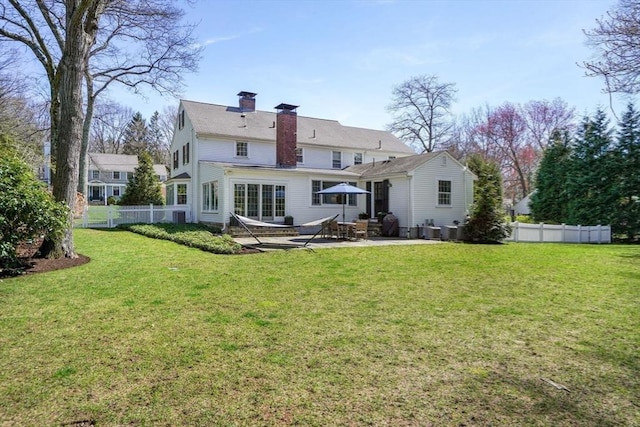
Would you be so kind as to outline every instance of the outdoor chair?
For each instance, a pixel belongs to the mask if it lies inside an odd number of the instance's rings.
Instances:
[[[328,237],[332,238],[334,237],[339,240],[340,234],[340,230],[337,221],[333,220],[332,220],[329,225],[329,232]]]
[[[355,226],[353,230],[353,237],[358,240],[361,236],[364,240],[368,240],[368,220],[356,220],[356,222]]]

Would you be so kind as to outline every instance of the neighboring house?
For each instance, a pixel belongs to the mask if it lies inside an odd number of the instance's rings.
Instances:
[[[108,197],[113,197],[117,200],[123,195],[129,179],[133,176],[134,172],[138,165],[137,155],[108,154],[98,153],[88,153],[88,185],[87,198],[90,204],[107,204]],[[167,180],[168,172],[165,165],[154,165],[154,170],[158,178],[159,182],[163,183]]]
[[[229,211],[266,222],[282,223],[285,216],[292,216],[297,225],[342,212],[341,200],[338,196],[316,194],[321,190],[341,182],[347,182],[371,191],[370,195],[349,196],[346,202],[346,219],[351,220],[363,212],[374,218],[379,211],[392,211],[398,218],[400,228],[413,227],[430,219],[440,225],[452,224],[454,220],[463,222],[472,201],[474,175],[446,152],[417,155],[390,132],[344,126],[337,121],[298,116],[294,105],[282,104],[275,107],[277,113],[255,110],[255,93],[239,92],[239,106],[235,107],[182,100],[179,105],[178,120],[172,142],[171,178],[166,182],[167,205],[183,205],[190,210],[192,222],[229,224]]]
[[[513,206],[513,215],[517,216],[518,215],[530,215],[531,211],[530,206],[531,196],[535,190],[534,191],[530,193]]]

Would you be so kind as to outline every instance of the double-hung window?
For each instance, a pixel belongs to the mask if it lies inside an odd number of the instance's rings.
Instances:
[[[176,201],[178,205],[186,205],[187,203],[187,184],[177,184],[177,192],[176,190],[177,196],[177,201]]]
[[[213,181],[202,184],[202,196],[203,194],[202,202],[202,211],[218,211],[218,181]]]
[[[363,163],[363,153],[359,152],[358,153],[354,153],[354,165],[358,165]]]
[[[340,151],[332,151],[332,168],[337,169],[341,169],[342,167],[342,156]]]
[[[451,200],[452,190],[451,181],[445,180],[438,180],[438,206],[451,206]]]
[[[296,154],[297,163],[301,164],[304,163],[303,150],[302,148],[296,148],[295,152]]]
[[[248,143],[246,142],[236,142],[236,157],[248,157]]]

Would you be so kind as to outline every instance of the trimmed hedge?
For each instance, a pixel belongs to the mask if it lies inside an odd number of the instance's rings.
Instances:
[[[235,254],[240,253],[242,246],[236,242],[228,235],[220,235],[219,229],[199,224],[126,224],[118,227],[148,237],[159,239],[172,241],[176,243],[214,253],[219,254]]]

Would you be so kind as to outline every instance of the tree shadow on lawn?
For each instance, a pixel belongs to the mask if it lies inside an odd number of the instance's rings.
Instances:
[[[486,420],[482,414],[471,414],[471,422],[476,424],[511,422],[517,418],[524,424],[542,422],[551,425],[575,425],[610,426],[629,425],[629,421],[633,419],[633,415],[629,413],[629,409],[633,410],[633,402],[627,401],[629,408],[616,407],[615,410],[595,404],[594,399],[602,399],[602,403],[611,403],[607,396],[606,387],[597,386],[610,380],[604,379],[600,381],[596,378],[588,380],[588,384],[595,384],[597,387],[590,387],[583,381],[579,384],[564,384],[569,391],[557,388],[542,379],[544,372],[539,379],[530,375],[526,378],[514,376],[506,372],[492,370],[483,378],[473,377],[464,382],[472,390],[481,390],[471,393],[475,401],[467,403],[469,407],[486,408]],[[466,406],[464,397],[460,396],[458,402]],[[616,414],[626,414],[630,417],[622,419]],[[556,378],[560,382],[564,381]]]

